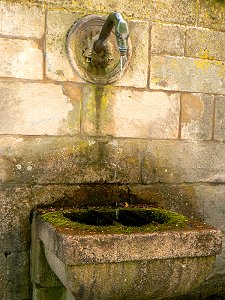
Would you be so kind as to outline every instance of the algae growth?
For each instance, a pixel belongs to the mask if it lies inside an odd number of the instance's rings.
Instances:
[[[107,209],[103,208],[99,209],[88,208],[90,209],[72,209],[58,210],[51,212],[44,212],[41,216],[42,220],[50,223],[60,228],[67,228],[94,233],[122,233],[145,232],[153,232],[169,230],[173,230],[186,227],[188,223],[188,219],[184,216],[177,213],[155,208],[129,208]]]

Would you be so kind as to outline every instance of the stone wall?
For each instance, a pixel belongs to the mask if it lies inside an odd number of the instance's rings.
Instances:
[[[225,40],[225,6],[221,1],[203,0],[176,0],[108,1],[36,0],[6,1],[0,0],[0,159],[1,163],[0,176],[0,300],[24,300],[31,299],[29,271],[30,223],[31,209],[41,205],[95,203],[108,203],[111,193],[115,193],[114,183],[121,201],[149,203],[180,212],[208,223],[225,231]],[[128,21],[133,52],[127,71],[121,79],[113,84],[101,87],[85,82],[71,69],[65,49],[66,35],[74,21],[87,14],[105,15],[115,10],[121,12]],[[218,294],[225,297],[225,287],[222,282],[225,277],[225,253],[218,258],[210,280],[201,288],[202,295]]]

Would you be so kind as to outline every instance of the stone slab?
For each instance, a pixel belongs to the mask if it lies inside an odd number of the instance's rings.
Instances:
[[[159,89],[177,91],[193,92],[197,92],[217,94],[225,94],[225,66],[223,62],[219,61],[202,59],[198,59],[183,57],[159,56],[153,55],[151,59],[151,70],[150,85],[151,89]]]
[[[0,82],[0,94],[2,95],[0,107],[0,134],[42,135],[46,134],[51,135],[58,135],[79,133],[80,129],[80,104],[82,100],[82,92],[80,88],[76,86],[67,84],[63,86],[53,84],[31,83],[7,82]]]
[[[224,143],[207,142],[199,141],[194,142],[182,141],[149,141],[146,153],[142,166],[142,178],[144,184],[149,184],[155,182],[167,183],[198,182],[208,182],[221,183],[225,182],[225,175],[224,168],[225,160]]]
[[[7,278],[8,276],[7,291],[8,297],[13,300],[20,299],[29,299],[30,297],[30,275],[29,260],[30,258],[29,251],[26,251],[22,252],[15,252],[8,255],[7,260]]]
[[[206,29],[200,28],[190,28],[187,32],[186,39],[186,43],[185,56],[207,59],[209,59],[220,60],[225,61],[225,53],[224,49],[225,39],[225,32],[214,31]]]
[[[4,166],[3,170],[0,174],[0,181],[5,182],[30,183],[62,183],[67,184],[84,182],[96,182],[108,180],[114,176],[114,170],[108,164],[109,160],[107,147],[108,141],[99,141],[92,138],[66,137],[21,137],[17,138],[11,137],[3,137],[1,140],[0,155]]]
[[[43,56],[42,52],[39,47],[39,45],[35,42],[30,40],[12,39],[4,38],[0,38],[0,77],[12,77],[24,79],[43,79]]]
[[[185,43],[185,37],[186,27],[182,26],[153,23],[151,31],[151,53],[158,54],[171,55],[178,56],[182,56],[184,55]]]
[[[29,250],[30,230],[30,224],[29,222],[30,212],[32,208],[31,194],[31,190],[26,186],[1,186],[0,193],[0,201],[1,205],[0,208],[1,222],[0,227],[0,251],[3,252],[10,253],[23,250]]]
[[[44,32],[45,16],[44,9],[34,6],[30,7],[21,3],[15,3],[4,0],[0,2],[0,34],[9,36],[20,37],[29,37],[40,38],[43,36]]]
[[[208,140],[212,138],[213,126],[213,117],[214,103],[214,99],[212,95],[202,94],[192,94],[189,93],[185,94],[181,94],[181,139]]]
[[[155,92],[117,89],[108,87],[101,87],[96,88],[92,86],[85,86],[84,97],[82,112],[82,133],[93,135],[111,135],[117,137],[140,138],[156,138],[160,139],[171,138],[177,138],[179,129],[180,99],[180,94],[169,94],[162,92]]]

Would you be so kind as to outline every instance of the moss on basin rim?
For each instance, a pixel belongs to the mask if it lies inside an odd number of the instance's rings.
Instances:
[[[150,232],[170,230],[179,230],[177,229],[188,227],[189,221],[186,217],[180,214],[173,212],[155,208],[125,208],[113,209],[105,208],[97,209],[89,208],[87,209],[69,209],[49,211],[45,210],[41,210],[41,219],[46,222],[48,222],[60,228],[66,228],[73,229],[79,232],[98,233],[122,233],[145,232]],[[134,224],[131,225],[133,226],[125,225],[123,221],[121,224],[121,220],[117,221],[118,214],[125,214],[123,213],[134,214],[138,217],[142,218],[143,220],[151,218],[150,222],[141,226]],[[85,224],[85,221],[80,221],[86,215],[89,219],[89,216],[92,212],[106,216],[106,218],[112,220],[112,224],[102,225],[94,225],[87,221],[90,224]],[[77,221],[73,221],[74,217],[69,216],[76,216],[75,220],[79,220]]]

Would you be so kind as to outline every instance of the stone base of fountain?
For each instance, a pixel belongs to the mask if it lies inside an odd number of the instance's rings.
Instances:
[[[38,212],[34,213],[32,228],[32,278],[34,286],[34,299],[39,300],[43,299],[43,295],[40,294],[41,290],[45,293],[45,300],[55,299],[53,293],[58,293],[57,300],[70,299],[103,299],[162,299],[182,295],[195,288],[203,282],[211,270],[215,257],[221,250],[221,236],[219,231],[204,224],[196,223],[177,214],[156,209],[150,210],[146,209],[136,210],[122,209],[118,210],[75,210],[54,212],[51,218]],[[133,226],[137,223],[136,217],[140,222],[138,226]],[[129,217],[124,221],[123,214]],[[90,214],[94,215],[92,223]],[[135,221],[131,226],[131,221]]]

